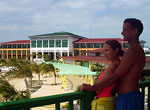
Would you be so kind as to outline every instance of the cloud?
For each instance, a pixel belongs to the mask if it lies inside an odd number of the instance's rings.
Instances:
[[[5,0],[1,1],[0,2],[0,32],[3,33],[6,31],[9,33],[9,31],[14,31],[15,33],[19,33],[18,37],[27,35],[30,36],[30,34],[48,33],[56,31],[66,31],[78,34],[79,35],[89,36],[90,26],[91,24],[92,30],[92,35],[95,36],[116,36],[114,35],[121,36],[120,32],[122,28],[122,22],[125,18],[130,17],[136,17],[142,20],[145,26],[145,33],[149,33],[146,31],[149,29],[150,21],[149,22],[150,17],[149,13],[150,7],[149,8],[150,2],[149,0],[43,0],[45,1],[39,0]],[[8,34],[7,35],[5,38],[7,38]],[[16,35],[17,37],[17,34],[13,34]],[[3,35],[4,36],[7,34]]]
[[[150,1],[148,0],[113,0],[110,5],[111,7],[116,8],[127,8],[125,9],[130,8],[134,8],[139,9],[136,7],[139,7],[144,5],[148,3],[150,3]],[[144,7],[140,7],[142,8]]]

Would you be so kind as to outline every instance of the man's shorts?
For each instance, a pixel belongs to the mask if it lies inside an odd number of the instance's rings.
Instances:
[[[116,110],[144,110],[144,100],[143,95],[139,92],[141,91],[134,91],[136,92],[123,93],[119,93],[117,98],[116,105]]]

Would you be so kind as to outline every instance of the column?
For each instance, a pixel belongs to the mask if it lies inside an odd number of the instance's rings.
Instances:
[[[28,50],[26,48],[26,60],[28,60]]]
[[[13,50],[11,50],[11,58],[13,58]]]
[[[76,60],[73,60],[73,65],[76,65]]]
[[[21,50],[21,60],[23,55],[23,50]]]
[[[7,51],[7,60],[8,58],[8,49]]]
[[[89,59],[89,69],[91,69],[91,61]]]
[[[18,50],[16,50],[16,59],[18,59]]]
[[[2,59],[4,59],[4,50],[2,48]]]
[[[36,50],[36,60],[38,57],[38,52]]]
[[[42,59],[44,62],[44,53],[42,48]]]
[[[56,51],[54,51],[54,59],[56,59]]]
[[[69,57],[69,50],[67,53]]]

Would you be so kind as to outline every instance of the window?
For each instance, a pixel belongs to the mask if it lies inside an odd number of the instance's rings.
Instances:
[[[68,47],[68,40],[62,40],[62,47]]]
[[[32,48],[36,47],[36,41],[34,40],[31,41],[31,46]]]
[[[18,50],[18,54],[21,54],[21,50]]]
[[[74,44],[74,48],[80,48],[80,44],[76,43]]]
[[[13,44],[13,48],[16,48],[16,44]]]
[[[75,50],[74,52],[75,56],[79,56],[79,50]]]
[[[49,47],[54,47],[54,40],[49,40]]]
[[[81,56],[85,56],[86,54],[86,50],[81,50]]]
[[[61,47],[61,40],[56,40],[56,47]]]
[[[62,55],[63,57],[68,55],[68,53],[67,52],[63,52]]]
[[[101,43],[101,48],[105,47],[104,46],[104,43]]]
[[[11,50],[8,50],[8,54],[11,54]]]
[[[19,43],[17,48],[21,48],[21,43],[20,45]]]
[[[7,48],[7,45],[3,45],[4,48]]]
[[[48,47],[48,40],[43,40],[43,47]]]
[[[8,51],[4,50],[4,54],[7,54],[7,52]]]
[[[42,47],[42,40],[37,40],[37,47]]]
[[[30,50],[29,51],[28,49],[27,54],[30,54]]]
[[[12,48],[12,45],[8,45],[8,48]]]
[[[88,43],[87,46],[87,48],[93,48],[94,46],[94,44],[92,43]]]
[[[16,50],[13,50],[13,54],[16,54]]]
[[[22,44],[22,48],[26,48],[26,44]]]
[[[82,43],[81,46],[81,48],[86,48],[86,44],[84,43]]]
[[[22,53],[25,54],[26,54],[26,50],[23,50]]]
[[[96,43],[94,46],[94,48],[100,48],[100,43]]]
[[[30,44],[26,44],[26,47],[29,48],[30,48]]]

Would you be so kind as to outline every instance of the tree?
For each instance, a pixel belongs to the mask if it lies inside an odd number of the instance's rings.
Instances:
[[[33,76],[32,77],[32,72],[30,68],[30,63],[27,61],[12,59],[11,58],[8,62],[9,67],[10,66],[14,66],[13,67],[10,71],[6,72],[5,76],[12,78],[24,78],[25,84],[28,91],[28,85],[27,78],[32,78]]]
[[[4,59],[0,59],[0,67],[2,67],[7,65],[7,61]]]
[[[54,66],[52,65],[54,64],[45,64],[47,63],[43,64],[41,67],[41,69],[42,75],[44,73],[48,74],[46,73],[50,74],[48,73],[52,72],[54,73],[54,85],[56,85],[56,71]]]
[[[27,99],[30,98],[30,93],[27,91],[18,91],[12,86],[10,84],[6,79],[1,77],[0,80],[0,94],[1,98],[0,96],[0,102],[14,101],[23,99]]]
[[[105,68],[106,67],[98,63],[95,64],[93,64],[91,68],[92,73],[93,72],[97,72],[96,73],[94,80],[94,83],[97,83],[98,81],[99,76],[104,70]]]
[[[36,73],[37,75],[38,73],[38,82],[40,86],[40,74],[41,70],[39,65],[36,63],[34,61],[32,65],[31,63],[30,69],[31,67],[31,71]]]
[[[44,61],[46,62],[51,61],[51,55],[45,54],[44,57]]]

